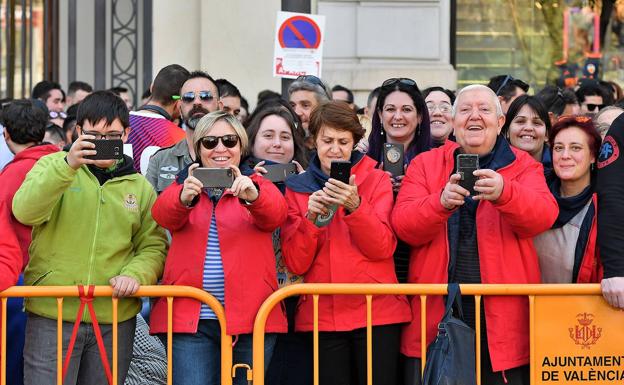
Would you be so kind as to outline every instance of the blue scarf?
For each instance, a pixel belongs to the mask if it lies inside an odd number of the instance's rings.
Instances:
[[[312,193],[322,189],[329,178],[320,168],[320,161],[317,154],[315,153],[310,160],[307,171],[303,173],[289,177],[285,182],[286,186],[293,191],[303,193]],[[366,155],[358,151],[353,151],[350,159],[353,168]]]

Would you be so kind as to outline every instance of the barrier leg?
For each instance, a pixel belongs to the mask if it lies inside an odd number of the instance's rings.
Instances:
[[[366,295],[367,307],[367,385],[373,385],[373,376],[372,378],[373,373],[372,362],[372,295]]]
[[[319,385],[319,343],[318,332],[319,334],[318,325],[318,307],[319,295],[313,295],[313,355],[314,385]]]
[[[474,295],[475,303],[475,318],[476,340],[476,381],[477,385],[481,385],[481,335],[481,316],[480,318],[481,310],[480,312],[481,304],[481,295]]]
[[[63,309],[63,298],[57,298],[57,315],[58,313],[57,322],[57,385],[63,385],[63,351],[62,347],[63,341],[63,333],[62,329],[63,325],[62,321],[63,317],[62,315]]]
[[[426,309],[427,295],[420,295],[421,307],[421,376],[424,376],[424,373],[426,362],[427,337],[426,330]]]

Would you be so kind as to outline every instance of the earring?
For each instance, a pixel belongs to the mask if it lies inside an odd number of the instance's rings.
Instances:
[[[590,171],[594,171],[595,169],[595,163],[591,163],[590,166]]]

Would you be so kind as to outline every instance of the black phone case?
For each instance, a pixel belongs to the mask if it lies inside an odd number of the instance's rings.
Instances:
[[[340,161],[336,160],[331,162],[330,178],[335,179],[347,184],[349,183],[350,174],[351,170],[351,162],[349,161],[340,160]]]
[[[384,150],[383,167],[384,171],[389,171],[394,177],[404,175],[404,146],[390,143],[384,143]]]
[[[474,185],[478,178],[472,174],[473,172],[479,169],[478,159],[478,155],[468,154],[457,154],[457,173],[460,173],[461,179],[458,184],[470,192],[470,196],[474,196],[478,194],[474,189]]]
[[[95,148],[96,154],[91,156],[85,156],[84,158],[88,159],[97,160],[116,160],[123,159],[123,141],[119,139],[120,140],[93,139],[86,139],[84,140],[95,144]]]
[[[234,179],[232,169],[218,168],[203,168],[199,167],[193,171],[193,176],[202,182],[203,186],[209,188],[231,188]]]
[[[297,169],[295,163],[289,163],[285,164],[275,164],[262,166],[267,170],[267,174],[264,174],[263,177],[275,183],[285,181],[289,176],[297,174]]]

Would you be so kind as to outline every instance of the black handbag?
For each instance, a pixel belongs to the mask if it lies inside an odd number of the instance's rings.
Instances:
[[[428,349],[423,381],[423,385],[476,385],[475,346],[475,331],[463,322],[461,295],[459,284],[455,283],[449,283],[445,312],[438,326],[438,333],[435,340]],[[458,311],[459,318],[453,317],[453,303]]]

